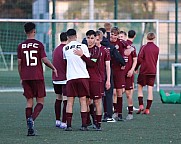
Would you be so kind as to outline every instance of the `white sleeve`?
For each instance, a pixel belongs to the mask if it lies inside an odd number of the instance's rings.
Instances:
[[[90,57],[89,51],[87,46],[84,44],[82,44],[82,47],[83,53],[86,57]]]

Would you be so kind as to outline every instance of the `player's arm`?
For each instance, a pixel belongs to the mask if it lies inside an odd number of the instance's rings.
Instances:
[[[106,81],[105,86],[107,90],[109,89],[111,85],[110,84],[110,74],[111,76],[110,69],[110,61],[106,61],[105,64],[106,70],[106,74],[107,78]]]
[[[123,57],[114,46],[111,46],[110,49],[112,49],[112,54],[116,61],[120,63],[122,65],[120,66],[125,66],[126,65],[125,61]]]
[[[134,57],[133,59],[133,63],[131,69],[128,71],[127,76],[130,77],[132,76],[136,67],[137,63],[137,57]]]
[[[48,67],[51,68],[54,73],[55,73],[56,77],[58,77],[57,71],[55,67],[53,65],[48,59],[49,58],[46,57],[42,58],[43,63]]]
[[[137,64],[135,68],[135,71],[137,71],[140,65],[144,59],[144,50],[142,46],[141,48],[138,55]]]
[[[92,67],[96,66],[96,61],[94,60],[92,60],[84,55],[82,49],[75,49],[74,52],[74,54],[80,56],[81,59],[85,62],[88,67]]]

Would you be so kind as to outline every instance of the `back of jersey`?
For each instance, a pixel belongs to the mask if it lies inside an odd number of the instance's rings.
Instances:
[[[88,49],[86,45],[84,44],[82,44],[76,41],[71,41],[70,43],[65,46],[64,45],[63,51],[64,59],[68,60],[67,61],[67,80],[83,78],[89,78],[89,76],[88,72],[86,68],[86,64],[80,57],[80,56],[75,55],[73,51],[75,50],[73,49],[82,49],[83,53],[86,57],[90,57]]]
[[[41,59],[45,57],[46,57],[46,53],[45,53],[43,44],[40,42],[34,39],[28,39],[20,44],[19,43],[18,50],[18,59],[21,59],[21,76],[22,80],[42,80],[44,79],[43,74],[42,62]]]

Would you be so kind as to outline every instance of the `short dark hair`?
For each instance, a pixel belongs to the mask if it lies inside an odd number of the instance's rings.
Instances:
[[[86,32],[86,36],[91,36],[92,35],[96,36],[96,32],[93,30],[89,30]]]
[[[28,22],[24,24],[24,29],[26,33],[30,33],[32,30],[36,28],[36,25],[35,24],[31,22]]]
[[[106,29],[104,28],[99,28],[98,30],[102,31],[104,35],[106,33]]]
[[[134,38],[134,37],[136,34],[137,33],[133,30],[129,30],[128,33],[128,38]]]
[[[76,34],[76,30],[74,29],[69,29],[67,30],[67,34],[68,38],[70,36],[75,36]]]
[[[154,40],[156,36],[155,37],[155,33],[151,32],[150,31],[147,35],[147,39],[150,40]]]
[[[121,34],[125,34],[123,35],[127,36],[127,33],[126,32],[121,30],[120,33]]]
[[[114,26],[116,27],[112,27],[111,29],[111,33],[119,34],[120,31],[118,27]]]
[[[60,35],[60,41],[62,42],[67,41],[67,33],[66,32],[62,32]]]

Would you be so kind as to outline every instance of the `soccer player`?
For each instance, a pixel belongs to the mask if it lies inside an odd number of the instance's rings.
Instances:
[[[90,101],[88,104],[89,105],[92,100],[93,100],[96,110],[96,114],[95,120],[96,130],[101,130],[102,109],[102,93],[103,87],[102,82],[103,84],[102,75],[101,77],[102,72],[100,68],[100,66],[102,63],[101,61],[103,60],[101,59],[102,53],[102,49],[101,49],[95,45],[96,37],[96,32],[93,30],[88,30],[86,33],[86,37],[89,51],[90,55],[90,59],[95,63],[93,67],[87,64],[87,68],[90,76],[89,82],[90,90]],[[77,53],[80,51],[76,51],[75,54],[77,54],[81,56],[82,58],[83,54],[84,53]],[[110,85],[110,82],[108,79],[107,85],[108,89]],[[92,110],[90,107],[90,112],[91,114],[93,110],[94,112],[94,106]],[[106,64],[104,63],[102,64],[104,65]],[[104,74],[104,70],[105,70],[104,68],[103,72]]]
[[[121,40],[125,40],[126,42],[127,38],[127,33],[124,31],[120,31],[119,34],[118,38]]]
[[[77,39],[77,37],[76,30],[72,29],[68,29],[67,32],[68,44],[63,47],[63,51],[64,59],[68,60],[67,61],[67,67],[66,72],[67,82],[66,86],[67,96],[67,105],[66,112],[67,128],[64,130],[68,131],[72,131],[72,124],[73,106],[75,97],[78,96],[79,98],[81,112],[82,124],[80,130],[84,131],[88,130],[87,127],[87,109],[86,96],[90,95],[89,94],[89,79],[90,77],[88,72],[86,68],[86,64],[80,57],[80,56],[74,54],[74,50],[76,49],[80,50],[81,49],[86,57],[90,57],[89,52],[87,46],[76,41]]]
[[[27,102],[26,103],[26,107],[25,111],[26,117],[27,122],[28,132],[27,136],[33,136],[35,135],[34,128],[34,122],[43,108],[44,102],[44,97],[46,96],[44,78],[43,74],[42,61],[47,66],[52,69],[55,74],[55,76],[59,76],[57,75],[57,71],[56,69],[47,58],[46,55],[43,44],[39,41],[35,39],[36,30],[35,29],[35,24],[31,22],[29,22],[24,25],[24,30],[27,36],[27,40],[23,41],[22,43],[18,45],[17,53],[18,57],[18,69],[20,77],[24,91],[23,95],[25,96]],[[36,98],[36,101],[37,103],[33,110],[33,98]]]
[[[117,102],[115,110],[116,110],[113,115],[114,118],[119,121],[123,121],[122,114],[123,101],[122,100],[122,94],[124,90],[125,86],[125,70],[124,72],[125,66],[121,66],[113,57],[112,59],[112,63],[113,75],[114,87],[116,90]],[[128,55],[130,55],[125,53],[125,49],[126,49],[128,45],[127,44],[125,41],[120,41],[118,38],[119,32],[119,28],[115,27],[114,26],[111,30],[111,34],[110,39],[111,44],[115,46],[121,55],[124,57]]]
[[[134,30],[130,30],[129,29],[128,34],[127,44],[130,45],[132,50],[131,49],[131,54],[129,56],[125,56],[126,61],[127,61],[125,69],[125,74],[126,72],[125,79],[126,85],[125,89],[125,93],[127,98],[128,108],[128,114],[126,118],[126,120],[130,120],[133,119],[133,100],[132,95],[133,97],[134,81],[134,70],[136,66],[137,62],[137,56],[135,47],[131,44],[133,44],[133,40],[134,40],[136,36],[136,32]]]
[[[146,44],[141,47],[139,52],[138,57],[137,65],[135,69],[137,71],[140,65],[140,68],[139,73],[137,81],[138,87],[138,95],[139,109],[137,113],[138,114],[140,114],[142,112],[144,114],[150,114],[150,108],[152,104],[153,98],[153,88],[156,76],[156,69],[159,52],[159,48],[154,43],[155,38],[155,34],[153,32],[149,32],[147,35],[147,44]],[[148,90],[147,105],[145,110],[144,111],[143,96],[143,87],[147,85],[148,86]]]
[[[66,32],[62,32],[60,35],[60,39],[61,43],[58,47],[57,46],[53,52],[53,57],[52,62],[55,67],[56,68],[58,73],[58,77],[56,77],[54,73],[52,73],[52,77],[53,83],[54,91],[56,95],[56,98],[54,106],[55,113],[56,119],[56,127],[62,128],[63,129],[67,127],[66,120],[66,108],[67,104],[66,89],[66,62],[64,58],[63,60],[63,48],[67,43],[67,36]],[[62,121],[60,121],[61,111],[61,105],[63,101],[62,117]]]

